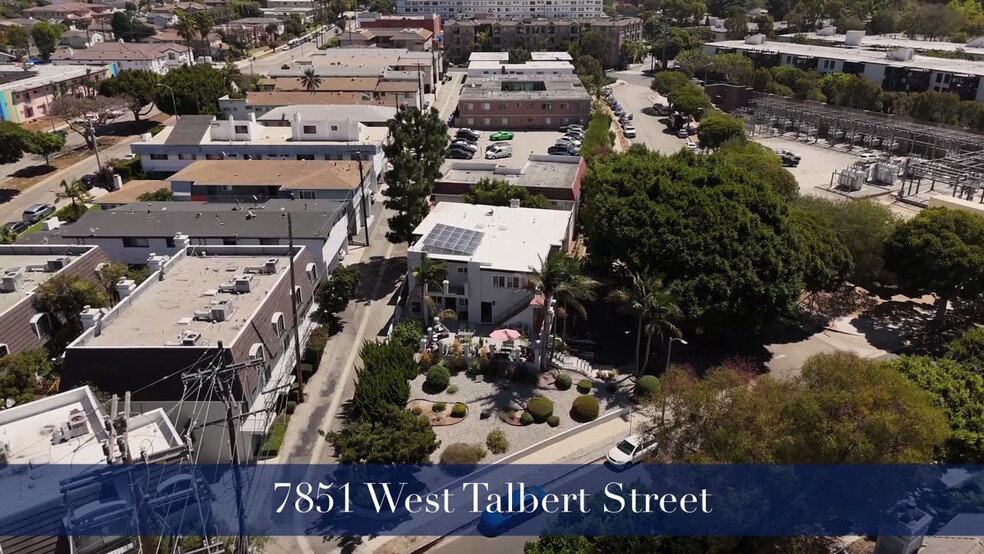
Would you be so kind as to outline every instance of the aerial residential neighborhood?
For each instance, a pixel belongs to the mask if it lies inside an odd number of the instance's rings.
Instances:
[[[621,554],[626,553],[980,554],[984,549],[984,248],[984,16],[979,2],[784,3],[408,0],[362,4],[295,0],[89,3],[24,0],[0,8],[0,532],[0,554],[249,553]],[[616,515],[583,492],[597,481],[641,490],[667,480],[682,484],[709,467],[731,477],[727,494],[696,494],[685,527],[657,494],[630,497],[665,519]],[[758,470],[799,472],[805,467],[837,470],[821,487],[865,495],[869,512],[805,494],[731,517],[718,503],[774,487],[794,492],[809,479],[740,481]],[[414,493],[387,519],[370,481],[404,470]],[[511,488],[489,491],[489,505],[466,513],[451,487],[500,480]],[[336,468],[368,483],[368,496],[327,481]],[[371,517],[332,512],[337,490],[357,511],[376,505]],[[922,486],[888,479],[920,467]],[[579,506],[577,513],[551,511],[553,503]],[[877,479],[854,482],[866,467]]]

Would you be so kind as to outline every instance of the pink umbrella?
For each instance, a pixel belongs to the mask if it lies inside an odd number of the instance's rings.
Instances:
[[[503,341],[512,340],[516,339],[520,337],[520,332],[513,329],[500,329],[493,331],[490,335],[490,340],[495,341]]]

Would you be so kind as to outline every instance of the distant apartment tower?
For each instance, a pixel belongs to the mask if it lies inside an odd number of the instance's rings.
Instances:
[[[397,14],[437,14],[446,20],[458,17],[469,17],[479,14],[485,13],[500,17],[527,16],[556,17],[586,17],[603,15],[603,0],[435,0],[396,0],[396,10]]]

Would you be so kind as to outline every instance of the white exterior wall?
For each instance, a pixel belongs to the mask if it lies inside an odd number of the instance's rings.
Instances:
[[[884,81],[886,66],[867,62],[864,65],[864,70],[861,76],[876,84],[876,85],[881,86]]]
[[[299,114],[296,114],[291,123],[291,133],[295,140],[302,141],[306,140],[321,141],[354,141],[359,139],[361,123],[352,120],[334,121],[301,120]],[[315,133],[306,133],[304,127],[314,127]]]
[[[402,15],[438,14],[445,18],[471,16],[478,12],[487,12],[498,17],[529,15],[544,17],[590,17],[603,15],[603,0],[405,0],[396,0],[396,13]]]

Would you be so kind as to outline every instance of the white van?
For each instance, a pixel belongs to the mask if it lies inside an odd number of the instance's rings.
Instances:
[[[511,157],[513,154],[513,147],[510,145],[496,145],[487,149],[485,155],[485,159],[497,159]]]

